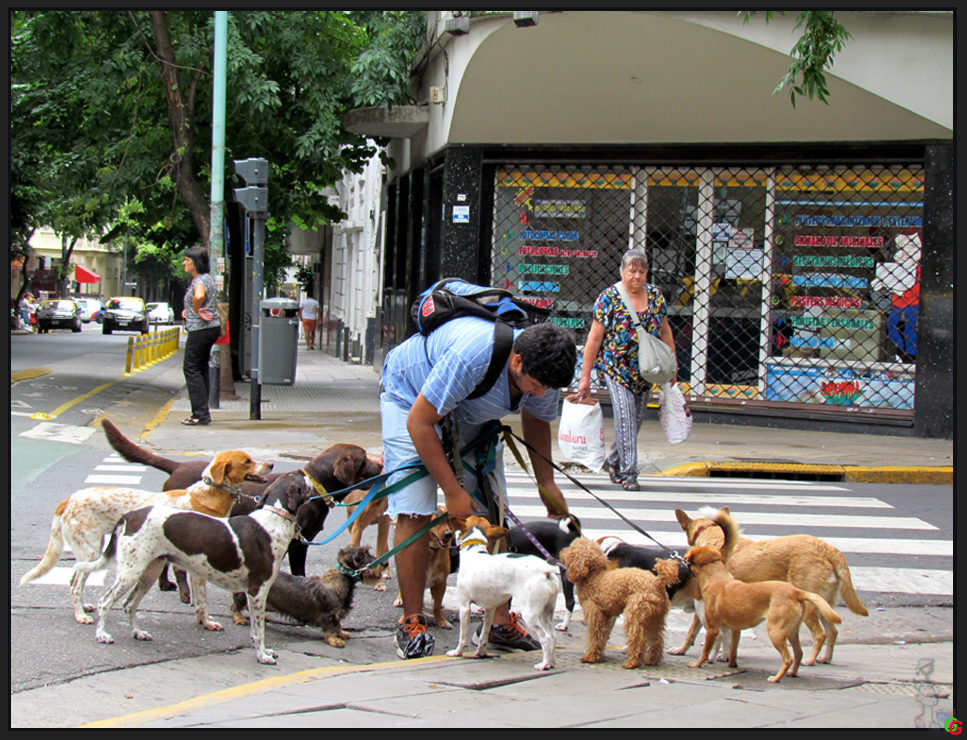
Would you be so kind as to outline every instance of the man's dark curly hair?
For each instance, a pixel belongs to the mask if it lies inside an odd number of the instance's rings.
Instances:
[[[542,323],[527,328],[518,336],[513,345],[513,351],[521,355],[524,374],[528,375],[548,389],[557,389],[570,385],[574,376],[577,358],[575,340],[567,330],[550,323]]]

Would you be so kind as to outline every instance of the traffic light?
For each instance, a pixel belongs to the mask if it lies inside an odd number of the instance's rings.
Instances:
[[[244,160],[234,160],[235,173],[242,177],[247,183],[248,187],[234,189],[235,200],[242,205],[249,214],[266,213],[268,204],[268,190],[266,186],[268,177],[268,163],[266,159],[256,158],[251,158]]]

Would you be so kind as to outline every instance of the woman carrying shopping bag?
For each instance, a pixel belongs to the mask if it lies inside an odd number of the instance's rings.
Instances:
[[[638,324],[644,332],[659,338],[671,350],[674,368],[674,340],[663,295],[657,287],[647,283],[648,263],[644,250],[632,249],[623,255],[620,270],[621,280],[603,291],[595,301],[593,321],[584,350],[582,367],[577,396],[581,399],[590,397],[591,368],[597,363],[610,393],[614,417],[615,438],[606,461],[611,480],[630,492],[639,490],[638,480],[637,439],[647,406],[647,400],[654,381],[644,378],[639,369],[639,347]],[[677,372],[672,370],[670,379],[664,378],[657,382],[676,382]]]

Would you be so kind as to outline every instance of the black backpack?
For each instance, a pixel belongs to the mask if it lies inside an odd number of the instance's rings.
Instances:
[[[480,397],[490,390],[499,376],[510,354],[513,342],[513,328],[524,328],[544,321],[550,313],[549,309],[540,308],[516,297],[508,290],[476,285],[457,278],[446,278],[432,285],[421,294],[411,307],[411,315],[419,333],[427,337],[433,330],[452,319],[468,316],[480,317],[494,322],[494,347],[491,360],[483,380],[467,398],[472,399]]]

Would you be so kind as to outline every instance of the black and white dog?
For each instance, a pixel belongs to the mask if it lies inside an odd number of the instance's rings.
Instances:
[[[621,568],[632,567],[652,571],[658,559],[669,559],[669,554],[657,548],[630,544],[616,537],[606,536],[597,540],[608,559]],[[666,591],[672,606],[682,608],[687,612],[692,611],[692,596],[689,585],[693,577],[691,570],[682,561],[677,560],[679,577],[677,582],[667,587]]]
[[[274,481],[266,492],[268,496],[277,495],[284,508],[266,506],[248,515],[223,519],[165,506],[146,507],[125,514],[118,522],[106,547],[99,560],[75,564],[75,571],[89,573],[104,567],[113,559],[117,559],[117,575],[114,583],[97,604],[98,617],[95,636],[99,643],[113,643],[113,638],[104,629],[104,619],[117,599],[127,594],[123,605],[130,621],[135,639],[152,640],[151,634],[139,629],[137,607],[167,561],[191,573],[191,600],[199,623],[209,630],[222,631],[222,626],[209,618],[207,611],[206,580],[232,592],[246,591],[251,622],[251,635],[259,663],[276,664],[278,655],[264,646],[264,629],[266,599],[291,541],[297,534],[296,512],[311,496],[313,487],[302,471],[285,474]]]

